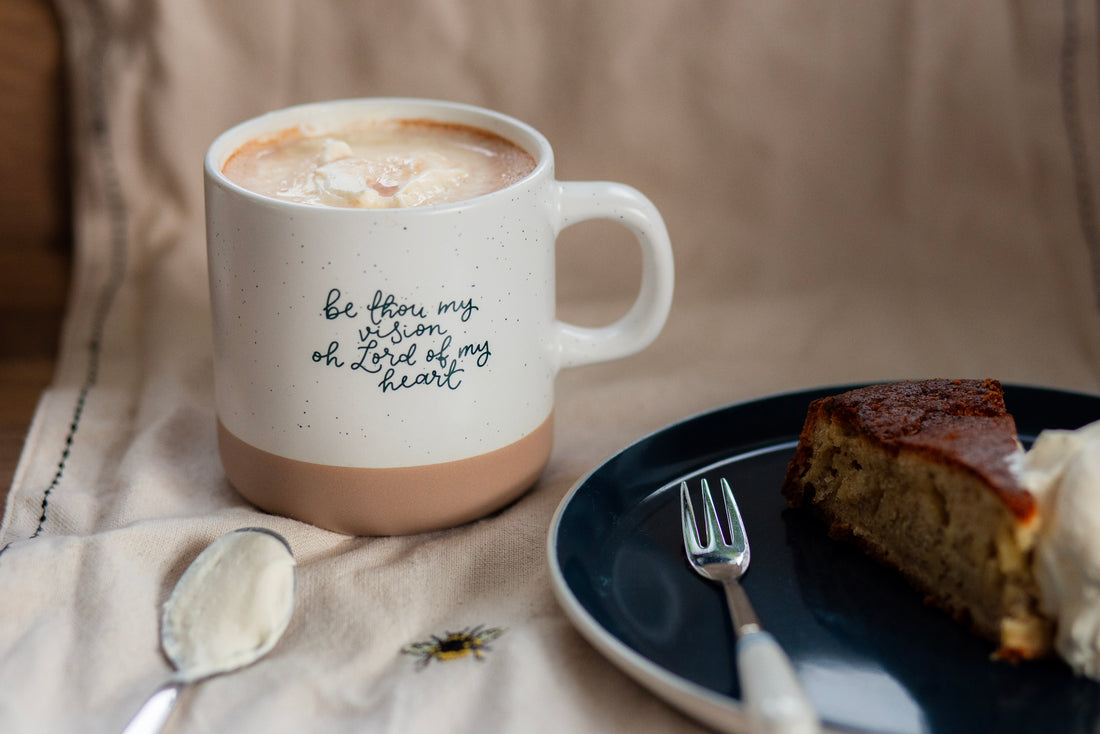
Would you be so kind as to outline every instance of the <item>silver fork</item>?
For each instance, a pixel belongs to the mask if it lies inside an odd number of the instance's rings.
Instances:
[[[800,734],[819,731],[819,721],[789,659],[772,635],[764,630],[739,580],[747,570],[750,562],[750,548],[742,519],[728,482],[723,477],[720,481],[730,533],[729,543],[723,537],[713,498],[706,479],[702,480],[706,541],[704,545],[698,540],[695,516],[686,481],[680,484],[682,526],[686,554],[694,570],[703,577],[723,584],[737,640],[736,651],[737,670],[747,713],[756,731],[790,734]]]

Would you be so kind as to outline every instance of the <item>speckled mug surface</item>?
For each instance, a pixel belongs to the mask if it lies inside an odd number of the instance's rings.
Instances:
[[[205,158],[206,214],[219,448],[229,482],[257,507],[340,532],[362,535],[406,534],[451,526],[484,516],[518,497],[536,482],[552,451],[554,379],[560,368],[628,356],[649,345],[664,325],[672,300],[673,262],[668,233],[656,208],[636,189],[609,182],[557,182],[550,143],[530,126],[496,112],[451,102],[403,99],[356,99],[306,105],[270,113],[232,128],[214,140]],[[529,176],[501,190],[450,204],[400,209],[359,209],[312,206],[260,196],[229,181],[221,170],[234,151],[255,138],[302,125],[315,129],[376,118],[429,120],[475,126],[517,143],[536,159]],[[555,313],[555,239],[564,226],[595,217],[618,221],[634,232],[643,253],[641,290],[629,313],[607,327],[585,328],[557,321]]]

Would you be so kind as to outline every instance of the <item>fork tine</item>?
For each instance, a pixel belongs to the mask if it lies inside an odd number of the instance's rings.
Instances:
[[[742,517],[728,481],[723,477],[720,482],[726,510],[726,514],[730,529],[731,545],[738,551],[743,551],[746,555],[746,565],[748,561],[749,545]]]
[[[723,584],[737,642],[735,648],[736,666],[750,726],[754,730],[814,734],[820,733],[819,720],[790,660],[774,638],[764,630],[739,579],[747,571],[749,562],[749,545],[742,518],[728,481],[720,477],[721,490],[729,526],[729,542],[723,536],[713,497],[706,479],[700,480],[705,510],[706,547],[701,548],[687,481],[680,482],[681,510],[684,542],[689,564],[699,576]]]
[[[705,525],[709,540],[708,547],[719,546],[726,546],[725,540],[721,530],[716,509],[709,485],[705,477],[701,482],[703,492],[703,496],[705,516]]]
[[[686,481],[682,481],[680,486],[681,504],[681,515],[685,548],[690,557],[703,552],[709,548],[709,542],[707,548],[702,547],[698,539],[698,533],[693,508]]]

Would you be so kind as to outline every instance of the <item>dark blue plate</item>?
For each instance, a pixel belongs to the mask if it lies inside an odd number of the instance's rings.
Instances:
[[[570,619],[592,644],[627,673],[688,714],[731,732],[743,728],[730,625],[721,589],[695,576],[683,557],[677,485],[686,477],[695,488],[700,478],[728,477],[741,509],[753,551],[752,565],[743,582],[762,620],[790,655],[826,726],[843,731],[907,732],[1035,732],[1069,734],[1100,731],[1100,684],[1077,677],[1058,659],[1014,664],[991,660],[993,647],[923,602],[921,597],[894,574],[847,545],[828,540],[822,526],[805,513],[789,509],[778,491],[811,400],[850,388],[845,386],[784,394],[729,406],[676,423],[627,447],[582,479],[563,500],[549,529],[548,548],[554,591]],[[1025,386],[1005,385],[1005,400],[1026,445],[1044,428],[1076,428],[1100,418],[1100,396]]]

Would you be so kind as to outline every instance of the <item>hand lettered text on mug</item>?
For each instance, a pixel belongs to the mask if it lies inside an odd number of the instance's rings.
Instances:
[[[354,346],[348,347],[339,340],[331,340],[326,349],[312,352],[312,361],[324,367],[349,370],[378,378],[377,386],[385,393],[417,387],[433,387],[454,390],[459,388],[467,369],[485,367],[491,356],[489,340],[456,345],[446,325],[469,322],[478,310],[473,299],[441,300],[431,306],[401,301],[396,295],[376,289],[369,305],[360,306],[335,287],[328,291],[321,314],[328,321],[349,321],[349,337]]]

